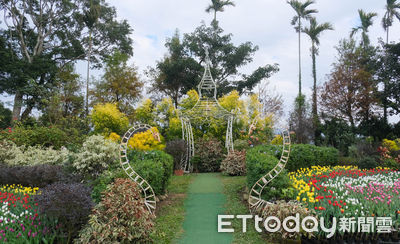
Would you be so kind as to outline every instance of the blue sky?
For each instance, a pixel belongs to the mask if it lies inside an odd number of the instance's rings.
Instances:
[[[285,0],[233,0],[237,7],[226,7],[225,12],[216,14],[220,24],[226,33],[233,33],[233,42],[237,44],[247,41],[259,46],[253,62],[242,69],[243,73],[249,73],[260,65],[279,63],[280,71],[269,79],[272,88],[283,95],[286,108],[290,107],[293,102],[298,90],[297,36],[290,22],[294,12]],[[149,66],[154,66],[156,61],[162,59],[166,52],[164,45],[166,38],[171,37],[177,28],[182,33],[191,32],[204,21],[209,24],[214,16],[204,11],[211,0],[115,0],[107,2],[111,5],[116,6],[119,19],[127,19],[134,30],[132,34],[134,55],[129,61],[139,68],[142,78],[147,79],[143,73]],[[331,22],[336,30],[324,33],[321,37],[320,54],[317,59],[318,84],[322,84],[326,79],[326,75],[331,71],[331,65],[335,60],[336,52],[335,47],[340,39],[348,37],[352,28],[359,24],[357,9],[362,9],[367,12],[377,12],[379,16],[374,19],[374,24],[370,30],[369,35],[372,43],[377,44],[379,36],[384,38],[385,34],[381,26],[386,1],[382,0],[317,0],[313,7],[319,11],[315,16],[319,22]],[[312,83],[311,70],[311,58],[309,54],[310,42],[306,36],[302,34],[302,55],[303,89],[306,95],[310,95]],[[400,24],[397,20],[391,29],[390,40],[398,42],[400,38]],[[84,63],[78,63],[76,70],[84,76],[86,67]],[[102,71],[93,71],[94,76],[99,76]]]

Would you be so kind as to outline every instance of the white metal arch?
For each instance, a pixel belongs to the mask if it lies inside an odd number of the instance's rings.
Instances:
[[[155,215],[156,205],[156,197],[152,187],[149,183],[136,172],[133,169],[130,164],[127,154],[128,144],[129,140],[134,134],[145,131],[152,130],[152,126],[145,124],[136,123],[125,133],[121,141],[119,155],[120,153],[120,163],[125,172],[129,178],[138,184],[142,191],[145,205],[151,214]],[[157,132],[152,132],[154,137],[159,141],[159,136]]]
[[[282,153],[279,161],[277,165],[273,169],[263,176],[255,183],[251,189],[249,196],[248,202],[249,204],[249,208],[252,213],[259,213],[264,209],[266,205],[271,203],[261,198],[262,193],[265,187],[275,178],[281,173],[287,163],[289,159],[291,142],[290,138],[290,134],[288,130],[284,130],[282,133],[283,142],[282,147]]]

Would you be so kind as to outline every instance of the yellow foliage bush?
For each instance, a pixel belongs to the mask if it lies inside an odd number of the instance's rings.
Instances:
[[[383,139],[382,145],[387,148],[390,150],[388,151],[396,151],[400,150],[400,145],[397,143],[396,143],[398,139],[396,139],[396,141],[385,139]]]
[[[165,145],[160,141],[154,137],[153,133],[159,133],[158,129],[156,127],[152,127],[151,129],[144,132],[137,133],[129,140],[128,145],[131,148],[135,150],[146,151],[157,150],[161,150],[165,148]],[[160,134],[160,138],[161,140],[161,136]]]
[[[127,128],[129,124],[129,120],[125,114],[119,111],[116,104],[110,103],[101,104],[95,105],[90,117],[92,122],[94,125],[94,130],[96,133],[100,133],[104,135],[107,135],[113,132],[120,134],[124,133]]]
[[[114,132],[112,132],[107,139],[111,140],[111,141],[119,143],[117,142],[119,142],[121,137],[116,133]]]
[[[275,135],[275,136],[271,142],[272,145],[282,145],[283,141],[283,139],[281,135]]]

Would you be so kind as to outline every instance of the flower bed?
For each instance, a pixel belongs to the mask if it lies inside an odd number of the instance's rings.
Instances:
[[[400,213],[400,172],[389,169],[378,168],[369,170],[361,170],[353,166],[342,166],[328,167],[315,166],[305,169],[303,168],[289,174],[292,183],[297,192],[296,200],[301,202],[311,209],[316,210],[319,216],[323,216],[326,219],[345,217],[391,217],[393,222],[393,226],[397,226],[399,223],[398,217]]]
[[[0,242],[21,243],[21,242],[32,243],[30,242],[38,243],[44,239],[48,240],[50,242],[54,239],[54,235],[46,220],[37,213],[37,204],[30,197],[38,192],[38,188],[25,187],[12,185],[10,186],[7,185],[0,188]]]

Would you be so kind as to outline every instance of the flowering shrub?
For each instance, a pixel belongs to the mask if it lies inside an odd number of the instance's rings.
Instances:
[[[58,182],[41,189],[41,194],[35,196],[34,198],[38,205],[40,212],[53,219],[57,220],[61,229],[68,238],[66,239],[70,240],[77,235],[82,225],[86,223],[91,210],[94,205],[90,196],[91,192],[90,189],[82,184],[76,183],[64,183]]]
[[[69,158],[69,151],[63,147],[61,150],[55,150],[51,147],[47,148],[40,146],[22,146],[18,147],[12,142],[8,141],[4,141],[0,143],[0,144],[4,146],[0,150],[0,157],[6,165],[14,166],[33,165],[44,164],[55,165],[59,165],[63,164],[67,162]]]
[[[36,194],[38,188],[25,187],[12,185],[0,187],[0,242],[19,243],[40,243],[46,240],[51,243],[56,238],[56,234],[53,230],[53,225],[55,225],[37,212],[38,204],[34,202],[31,196]]]
[[[119,145],[111,141],[106,139],[100,135],[95,135],[88,137],[84,143],[80,152],[76,154],[72,164],[76,172],[86,177],[92,178],[96,178],[100,174],[109,167],[117,164],[118,160]]]
[[[237,176],[246,175],[246,151],[235,151],[228,154],[221,164],[221,171],[226,174],[233,176]]]
[[[383,147],[385,147],[391,152],[400,150],[400,137],[399,139],[393,140],[383,139],[382,144]]]
[[[149,235],[154,225],[153,218],[147,209],[141,196],[140,189],[137,184],[129,179],[116,179],[115,182],[109,185],[108,189],[104,194],[101,202],[94,208],[87,225],[80,233],[79,237],[74,243],[142,243],[151,242]]]
[[[129,139],[128,145],[131,149],[145,151],[157,150],[161,150],[165,148],[165,145],[155,137],[153,133],[159,133],[158,129],[156,127],[152,127],[151,129],[144,132],[140,132],[133,135],[130,140]]]
[[[90,116],[96,133],[101,133],[108,136],[111,132],[116,132],[117,134],[121,134],[125,132],[129,124],[128,117],[127,119],[126,115],[119,111],[116,104],[107,103],[95,105],[93,110]]]

